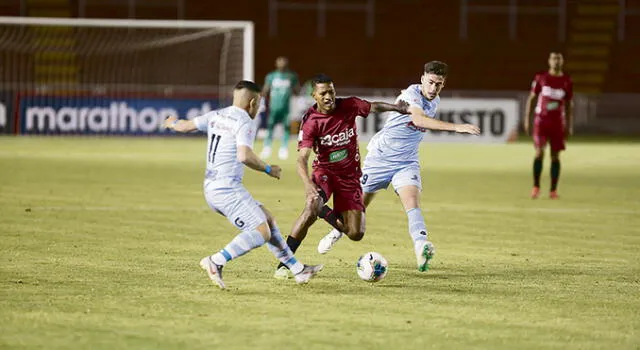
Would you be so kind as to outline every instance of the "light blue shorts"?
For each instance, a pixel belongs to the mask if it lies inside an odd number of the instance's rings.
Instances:
[[[240,184],[231,187],[221,188],[217,188],[213,186],[208,186],[205,184],[204,192],[205,198],[210,208],[226,217],[230,223],[241,230],[254,230],[261,224],[267,221],[266,215],[261,207],[261,203],[254,199],[248,191]]]
[[[362,172],[361,182],[362,188],[364,193],[373,193],[386,188],[391,184],[396,192],[402,187],[412,185],[417,187],[422,190],[420,171],[420,166],[418,161],[400,162],[396,162],[368,155],[364,161]]]

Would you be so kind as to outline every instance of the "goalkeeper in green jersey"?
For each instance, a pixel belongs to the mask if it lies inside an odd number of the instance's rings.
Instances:
[[[272,152],[273,131],[277,124],[282,124],[284,131],[282,141],[278,155],[280,159],[284,159],[288,158],[288,143],[290,132],[289,118],[291,98],[300,91],[300,87],[297,74],[288,68],[288,58],[279,56],[276,60],[276,69],[268,74],[265,79],[265,83],[263,87],[263,96],[268,97],[268,121],[267,125],[268,131],[260,157],[264,159],[269,158]]]

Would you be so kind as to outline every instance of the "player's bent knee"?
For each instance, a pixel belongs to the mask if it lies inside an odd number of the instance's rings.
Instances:
[[[347,227],[347,231],[346,233],[349,238],[354,241],[359,241],[363,239],[365,232],[363,222],[359,222],[361,223],[357,225],[353,225],[353,223]]]
[[[256,229],[261,235],[264,239],[266,241],[270,240],[271,236],[271,232],[270,228],[269,223],[265,221],[256,227]]]
[[[269,210],[268,210],[263,206],[259,207],[261,208],[267,220],[267,224],[268,224],[270,228],[274,227],[275,223],[275,219]]]
[[[365,233],[361,230],[350,230],[345,234],[353,241],[359,241],[363,239]]]

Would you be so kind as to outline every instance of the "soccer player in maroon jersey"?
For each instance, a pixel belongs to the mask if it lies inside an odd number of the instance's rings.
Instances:
[[[535,156],[533,166],[533,173],[534,183],[531,195],[533,199],[538,198],[540,190],[540,177],[543,166],[544,150],[548,141],[550,145],[551,167],[550,172],[551,176],[550,199],[558,199],[557,187],[560,173],[560,152],[565,149],[565,139],[573,133],[573,84],[570,77],[562,71],[563,65],[563,54],[558,52],[551,52],[548,60],[549,70],[536,74],[532,84],[531,91],[526,104],[524,127],[526,133],[530,135],[531,118],[533,102],[537,97],[537,102],[535,106],[535,117],[533,125],[533,137],[535,148]]]
[[[305,186],[306,196],[305,208],[295,223],[291,233],[286,240],[288,245],[294,253],[306,236],[309,228],[320,216],[341,232],[345,233],[351,240],[358,241],[363,238],[365,231],[364,205],[360,178],[362,174],[360,166],[360,156],[355,122],[357,116],[366,117],[371,113],[392,111],[407,113],[408,103],[393,104],[378,102],[368,102],[357,97],[343,98],[336,98],[336,91],[332,79],[325,75],[317,75],[312,81],[312,96],[317,103],[307,111],[303,119],[299,134],[297,167],[297,171]],[[274,277],[282,279],[289,277],[288,271],[284,265],[279,265]],[[316,154],[311,177],[308,172],[308,161],[312,151]],[[334,211],[325,204],[333,194]]]

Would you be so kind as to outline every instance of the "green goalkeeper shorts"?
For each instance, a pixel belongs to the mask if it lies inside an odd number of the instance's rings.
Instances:
[[[268,123],[268,128],[271,129],[276,125],[279,124],[288,125],[289,110],[287,109],[280,109],[278,110],[270,110],[269,112]]]

